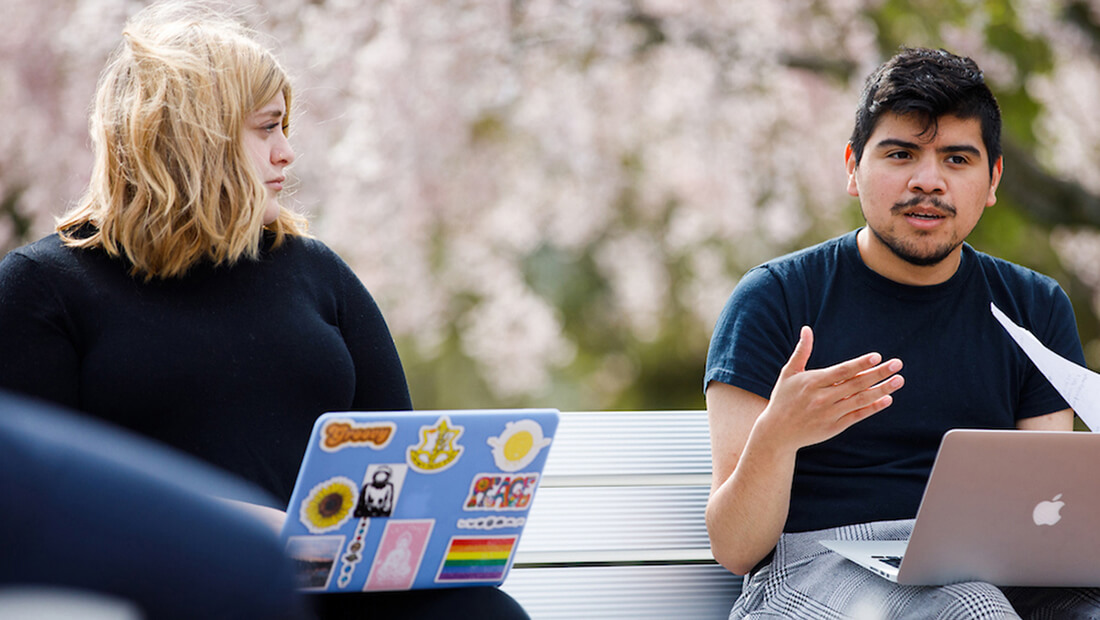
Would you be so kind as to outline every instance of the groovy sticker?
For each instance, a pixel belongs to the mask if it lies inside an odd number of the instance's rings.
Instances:
[[[396,426],[393,422],[358,424],[348,419],[332,419],[325,422],[321,432],[321,448],[328,452],[334,452],[345,447],[369,447],[377,450],[386,447],[394,435]]]
[[[352,514],[357,498],[357,484],[348,478],[340,476],[328,479],[314,486],[300,506],[299,519],[314,535],[335,530],[342,526]]]
[[[542,449],[551,443],[551,439],[543,436],[542,428],[535,420],[526,419],[513,422],[508,422],[504,431],[497,437],[491,437],[486,441],[493,449],[492,453],[496,464],[502,471],[515,472],[530,464]]]
[[[419,568],[429,538],[434,525],[434,520],[398,520],[388,522],[383,534],[369,575],[364,587],[364,591],[391,590],[408,590],[412,586]]]
[[[456,536],[451,539],[435,581],[439,583],[472,582],[494,582],[503,580],[518,536],[488,536],[468,537]]]
[[[422,426],[419,432],[421,439],[420,443],[409,447],[407,452],[409,465],[421,473],[437,473],[447,469],[456,462],[464,450],[463,446],[457,445],[457,441],[464,431],[464,427],[452,425],[447,416],[441,416],[434,426]]]
[[[529,506],[539,478],[539,473],[499,474],[486,473],[477,475],[471,484],[470,490],[462,508],[471,511],[476,510],[497,511],[514,510],[512,511],[526,510]]]

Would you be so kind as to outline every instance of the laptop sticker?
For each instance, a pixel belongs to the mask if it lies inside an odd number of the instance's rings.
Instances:
[[[364,591],[393,590],[407,590],[411,588],[421,563],[435,520],[426,520],[390,520],[387,524],[377,551],[371,570],[364,587]]]
[[[354,573],[356,567],[362,559],[362,554],[365,535],[369,527],[370,522],[370,518],[361,518],[356,528],[354,537],[348,546],[347,552],[343,557],[343,562],[338,580],[338,587],[342,589],[347,587]]]
[[[334,452],[347,447],[369,447],[376,450],[380,450],[386,447],[392,439],[397,426],[392,422],[386,422],[358,424],[351,420],[335,418],[326,422],[321,432],[321,448],[328,452]]]
[[[474,477],[463,510],[508,511],[526,510],[529,506],[539,478],[539,473],[502,474],[484,473]]]
[[[355,482],[343,476],[337,476],[324,481],[314,486],[300,506],[299,517],[302,523],[314,534],[326,533],[338,529],[351,517],[353,508],[356,504],[357,486]]]
[[[325,590],[328,586],[336,557],[343,545],[345,536],[299,536],[288,538],[286,548],[287,554],[295,563],[296,584],[299,589],[306,590]]]
[[[434,426],[422,426],[419,431],[420,443],[408,447],[408,463],[415,470],[422,473],[438,473],[445,470],[456,463],[465,448],[456,443],[465,429],[461,426],[452,425],[450,419],[446,416],[441,416]]]
[[[518,536],[513,536],[482,536],[472,537],[458,536],[452,537],[435,581],[439,583],[478,582],[493,582],[500,581],[506,573]]]
[[[360,490],[358,502],[352,515],[357,518],[390,517],[395,508],[409,467],[405,464],[376,464],[368,467]]]
[[[519,528],[525,524],[526,517],[515,517],[500,515],[486,516],[473,518],[459,519],[456,524],[457,529],[478,530],[487,530]]]
[[[551,438],[544,437],[542,428],[535,420],[525,419],[514,422],[508,422],[504,431],[498,437],[491,437],[487,440],[489,445],[493,448],[492,453],[496,464],[502,471],[513,472],[518,471],[531,463],[542,449],[551,443]]]

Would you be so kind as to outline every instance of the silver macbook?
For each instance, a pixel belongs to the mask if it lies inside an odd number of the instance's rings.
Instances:
[[[864,541],[822,540],[823,545],[882,576],[903,585],[937,585],[978,580],[1001,586],[1100,587],[1100,478],[1100,434],[1085,432],[1061,432],[957,429],[945,434],[922,500],[909,541]]]

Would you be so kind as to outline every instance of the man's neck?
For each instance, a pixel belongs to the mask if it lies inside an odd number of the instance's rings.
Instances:
[[[869,269],[890,280],[909,286],[929,286],[943,283],[950,279],[957,271],[961,262],[962,245],[958,247],[945,258],[936,264],[924,266],[913,264],[899,257],[877,238],[868,227],[864,227],[857,234],[857,246],[862,260]]]

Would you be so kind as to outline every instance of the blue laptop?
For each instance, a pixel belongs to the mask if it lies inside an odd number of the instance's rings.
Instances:
[[[300,590],[322,592],[386,591],[478,585],[500,585],[508,574],[559,422],[557,409],[513,409],[509,410],[477,410],[325,413],[316,421],[290,502],[282,535],[288,555],[297,562]]]

